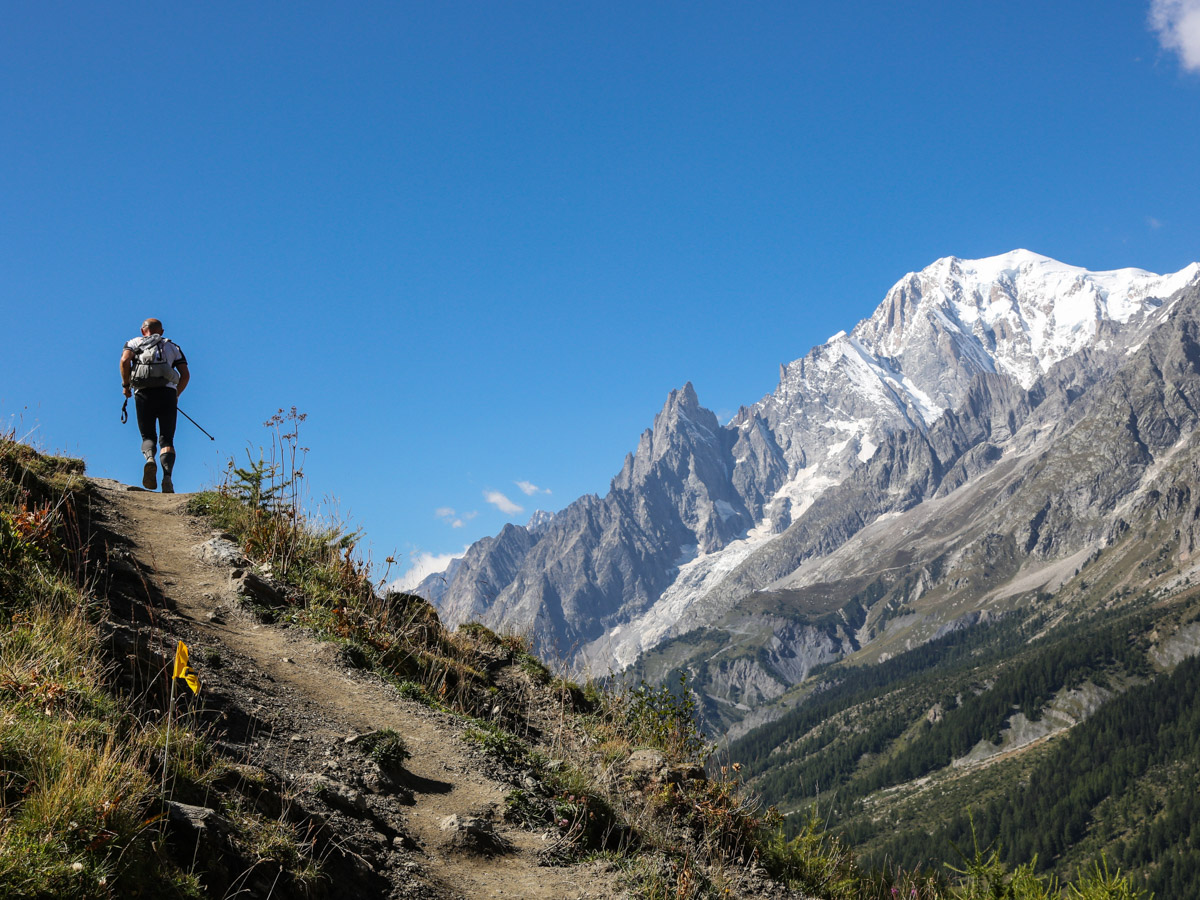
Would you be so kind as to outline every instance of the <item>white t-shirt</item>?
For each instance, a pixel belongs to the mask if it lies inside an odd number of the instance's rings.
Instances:
[[[161,339],[162,359],[177,370],[179,364],[187,364],[186,357],[179,346],[165,337]],[[139,352],[148,342],[157,337],[155,334],[147,336],[140,336],[126,342],[123,349],[133,351],[135,362]],[[169,384],[170,389],[177,390],[177,384]]]

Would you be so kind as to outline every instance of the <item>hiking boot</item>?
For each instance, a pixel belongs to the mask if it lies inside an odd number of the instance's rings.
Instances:
[[[174,493],[173,482],[172,483],[171,473],[164,471],[161,488],[162,493],[169,494]]]
[[[154,491],[157,487],[157,467],[153,458],[149,458],[145,460],[142,484],[145,489]]]

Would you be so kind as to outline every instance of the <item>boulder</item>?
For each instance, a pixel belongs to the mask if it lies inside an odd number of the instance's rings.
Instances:
[[[448,849],[452,849],[487,854],[507,852],[510,848],[506,841],[497,833],[493,824],[485,818],[473,816],[461,816],[453,814],[441,820],[440,827],[446,837],[444,842]]]
[[[230,586],[238,594],[261,606],[274,608],[284,606],[286,602],[286,594],[283,587],[249,570],[235,569],[230,574]]]
[[[215,537],[198,546],[198,555],[202,560],[211,564],[225,567],[236,566],[245,566],[247,561],[240,548],[230,540],[225,537]]]
[[[632,752],[625,765],[625,771],[627,775],[637,779],[654,779],[659,777],[667,770],[666,758],[663,752],[652,749],[643,749]]]

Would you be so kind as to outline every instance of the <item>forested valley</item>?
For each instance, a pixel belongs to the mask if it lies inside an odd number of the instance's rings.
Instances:
[[[1066,611],[1047,601],[1015,610],[997,621],[957,631],[871,666],[840,662],[815,673],[789,712],[730,745],[729,757],[744,762],[747,779],[799,829],[813,811],[873,866],[947,871],[975,846],[996,848],[1007,865],[1033,864],[1038,871],[1068,879],[1101,856],[1159,897],[1200,896],[1200,797],[1194,785],[1200,772],[1200,657],[1165,666],[1155,649],[1168,635],[1190,635],[1200,614],[1200,603],[1188,593],[1166,602],[1148,593],[1118,604]]]

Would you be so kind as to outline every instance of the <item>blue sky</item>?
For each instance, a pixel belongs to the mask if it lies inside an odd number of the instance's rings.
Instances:
[[[779,367],[871,312],[892,282],[942,256],[979,257],[1023,247],[1081,266],[1176,271],[1200,255],[1200,1],[1031,3],[438,3],[5,4],[0,32],[0,305],[7,338],[0,362],[0,420],[45,449],[86,457],[92,474],[132,481],[141,473],[134,425],[121,426],[117,355],[145,316],[157,315],[188,354],[195,379],[181,406],[218,438],[214,443],[181,421],[178,489],[211,485],[229,457],[271,441],[262,423],[279,408],[300,408],[312,501],[368,530],[374,558],[448,554],[541,506],[555,511],[585,492],[602,493],[672,388],[692,380],[703,403],[725,417],[773,389]]]

